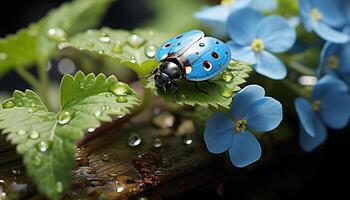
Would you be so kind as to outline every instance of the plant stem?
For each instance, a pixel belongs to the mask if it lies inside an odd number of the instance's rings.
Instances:
[[[147,108],[150,104],[153,96],[152,90],[150,88],[146,88],[147,80],[145,79],[140,79],[141,84],[143,89],[143,100],[140,106],[140,110],[141,112]]]
[[[53,107],[52,103],[49,98],[49,85],[48,74],[46,70],[46,65],[48,61],[47,59],[42,59],[38,61],[38,71],[40,83],[40,87],[38,91],[39,91],[40,95],[41,96],[43,101],[47,106],[49,110],[52,110],[54,106]]]
[[[301,73],[299,74],[306,75],[315,76],[315,72],[314,71],[299,63],[295,61],[286,62],[288,67],[296,72]]]
[[[35,90],[39,90],[40,86],[41,88],[40,84],[36,78],[30,73],[25,69],[23,68],[16,68],[16,71],[19,76],[29,84],[31,85],[31,87]]]
[[[289,79],[285,79],[281,82],[284,84],[295,93],[299,96],[304,96],[304,97],[306,96],[305,91],[302,87],[294,83],[290,80]]]

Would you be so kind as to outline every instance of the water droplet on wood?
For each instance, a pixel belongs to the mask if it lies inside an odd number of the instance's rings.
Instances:
[[[188,145],[192,144],[193,140],[192,139],[189,135],[183,135],[182,138],[182,143],[186,145]]]
[[[134,134],[130,135],[130,136],[128,140],[128,146],[131,147],[136,147],[140,145],[142,141],[141,137],[137,134]]]
[[[162,142],[160,138],[155,138],[157,139],[154,139],[152,143],[153,147],[158,148],[160,148],[162,146]]]

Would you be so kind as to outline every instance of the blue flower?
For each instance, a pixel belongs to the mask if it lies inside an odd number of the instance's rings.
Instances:
[[[299,141],[301,146],[304,151],[311,152],[325,141],[327,137],[327,127],[335,129],[341,129],[347,125],[350,115],[350,97],[348,94],[348,89],[344,82],[343,82],[332,75],[326,75],[318,81],[313,90],[312,97],[312,101],[310,104],[305,98],[297,98],[295,101],[296,110],[300,120],[300,132]]]
[[[338,29],[342,28],[345,24],[345,17],[341,9],[342,5],[339,0],[299,0],[299,12],[303,23],[306,30],[310,32],[313,31],[317,33],[320,37],[328,41],[335,43],[344,43],[349,41],[350,37],[346,34],[338,30]]]
[[[263,88],[257,85],[250,85],[238,92],[233,99],[231,110],[231,118],[225,113],[215,113],[210,116],[206,124],[204,135],[204,139],[207,147],[210,152],[215,154],[222,153],[228,150],[231,162],[237,167],[244,167],[258,160],[261,155],[261,146],[253,134],[248,131],[264,132],[271,131],[279,125],[282,119],[282,105],[274,99],[270,97],[265,97],[265,92]]]
[[[194,13],[194,17],[200,20],[210,27],[214,30],[214,34],[221,37],[226,35],[226,24],[227,18],[232,11],[248,6],[252,1],[253,0],[223,0],[221,4],[222,5],[217,5],[210,7],[205,7],[201,10],[197,12]]]
[[[270,12],[277,8],[277,4],[276,0],[253,0],[252,4],[250,5],[257,10],[264,12]]]
[[[317,71],[317,74],[320,78],[324,73],[328,72],[335,72],[336,75],[340,78],[347,83],[348,86],[350,86],[350,52],[350,41],[349,43],[341,44],[331,43],[327,42],[324,46],[321,53],[320,64]]]
[[[279,16],[271,16],[265,17],[259,12],[250,8],[244,8],[230,14],[227,22],[227,26],[229,35],[232,40],[227,43],[231,49],[231,58],[252,63],[255,70],[258,73],[273,79],[282,79],[286,77],[287,71],[284,63],[272,54],[269,52],[278,53],[284,52],[292,47],[296,39],[296,31],[289,25],[285,19]]]

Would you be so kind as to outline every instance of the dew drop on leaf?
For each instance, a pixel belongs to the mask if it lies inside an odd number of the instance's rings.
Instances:
[[[30,139],[38,139],[40,137],[40,133],[36,131],[32,131],[29,136]]]
[[[17,135],[22,136],[28,133],[24,130],[22,129],[21,129],[17,131]]]
[[[58,193],[62,193],[63,191],[63,186],[62,181],[61,183],[60,181],[56,183],[56,192]]]
[[[52,40],[56,42],[60,42],[65,40],[66,36],[66,34],[64,30],[60,28],[52,28],[48,29],[47,33],[47,37]]]
[[[232,74],[228,72],[224,72],[221,76],[222,80],[224,80],[226,82],[231,82],[233,79],[233,75]]]
[[[40,155],[36,155],[33,159],[33,164],[38,167],[39,166],[42,164],[42,159]]]
[[[131,56],[129,59],[130,62],[132,63],[136,63],[136,57],[135,56]]]
[[[134,48],[138,48],[143,45],[146,41],[145,38],[142,37],[142,36],[135,34],[133,34],[129,36],[127,40],[128,44]]]
[[[107,105],[103,105],[105,106],[102,106],[102,109],[103,111],[110,110],[111,107]]]
[[[137,134],[132,134],[128,139],[128,146],[131,147],[136,147],[141,144],[142,141],[140,136]]]
[[[39,151],[41,152],[45,152],[49,150],[52,144],[50,141],[40,141],[36,146]]]
[[[111,92],[107,92],[105,95],[105,97],[113,97],[113,94]]]
[[[104,54],[104,50],[100,48],[97,50],[97,51],[99,55],[100,55]]]
[[[127,103],[128,101],[129,100],[125,97],[123,96],[119,96],[116,98],[116,102],[121,103]]]
[[[115,53],[121,53],[123,51],[124,43],[121,41],[117,40],[114,44],[112,48],[112,51]]]
[[[97,110],[94,114],[95,117],[100,117],[102,114],[103,113],[99,110]]]
[[[118,96],[124,96],[130,94],[130,91],[128,85],[122,82],[118,82],[111,86],[109,90],[115,95]]]
[[[6,60],[8,56],[6,53],[2,52],[0,52],[0,61]]]
[[[220,92],[220,93],[223,97],[227,98],[231,98],[233,96],[233,92],[232,89],[227,88]]]
[[[87,131],[90,133],[94,132],[96,129],[97,128],[89,128]]]
[[[34,108],[35,106],[36,108],[36,104],[35,103],[31,103],[30,106]]]
[[[153,45],[148,45],[150,46],[146,46],[145,51],[146,56],[150,58],[156,57],[155,56],[157,51],[157,47]]]
[[[58,122],[59,123],[57,124],[64,125],[68,123],[72,120],[74,116],[74,112],[72,111],[67,111],[69,110],[64,111],[64,110],[60,112],[57,117]]]
[[[125,113],[121,107],[118,107],[114,109],[113,112],[116,116],[117,115],[118,118],[123,118],[125,115]]]
[[[98,40],[103,43],[110,43],[111,41],[111,39],[109,35],[105,34],[103,36],[99,37],[99,39]]]
[[[189,135],[185,134],[187,135],[183,135],[182,138],[182,143],[186,145],[188,145],[192,144],[193,140],[192,139]]]
[[[16,105],[12,100],[8,100],[6,101],[2,104],[2,108],[7,109],[15,107]]]
[[[60,43],[59,43],[57,47],[58,47],[59,50],[61,50],[71,46],[71,44],[67,42],[62,42]]]
[[[20,101],[16,103],[16,106],[19,107],[23,107],[24,105],[22,101]]]
[[[162,146],[162,142],[160,138],[155,138],[157,139],[154,139],[152,143],[153,147],[158,148],[160,148]]]

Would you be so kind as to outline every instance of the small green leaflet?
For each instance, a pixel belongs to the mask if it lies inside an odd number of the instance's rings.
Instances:
[[[139,29],[131,32],[123,30],[114,30],[107,28],[103,28],[100,30],[89,30],[85,33],[78,34],[70,39],[67,43],[62,43],[67,46],[75,48],[78,50],[83,50],[90,51],[117,59],[121,63],[126,65],[140,75],[146,75],[160,64],[153,59],[159,46],[168,38],[165,34],[159,33],[153,30],[143,30]]]
[[[61,111],[57,113],[49,112],[38,95],[28,89],[25,93],[19,91],[15,91],[12,98],[4,102],[0,111],[0,128],[4,134],[8,134],[7,138],[12,143],[17,145],[17,152],[23,156],[24,163],[28,174],[36,184],[39,191],[51,199],[55,199],[59,198],[62,192],[69,186],[70,182],[71,171],[74,166],[74,156],[75,144],[78,139],[82,137],[87,130],[97,128],[103,122],[112,120],[111,115],[122,117],[129,113],[136,106],[140,104],[140,100],[134,90],[130,88],[126,83],[119,82],[115,76],[107,77],[100,73],[97,77],[93,74],[89,74],[85,76],[83,72],[78,72],[75,76],[65,75],[61,83]]]
[[[193,106],[198,105],[203,107],[207,107],[211,106],[217,109],[220,107],[228,108],[231,103],[233,95],[240,90],[239,86],[247,81],[245,79],[249,77],[248,73],[252,71],[250,64],[242,62],[231,60],[226,70],[220,74],[217,78],[207,81],[202,82],[198,82],[198,88],[208,93],[208,95],[197,89],[193,83],[189,81],[183,80],[178,81],[179,89],[176,98],[173,90],[165,92],[156,88],[155,84],[154,77],[152,76],[148,78],[148,83],[146,87],[150,88],[155,91],[155,94],[165,99],[165,100],[172,101],[176,100],[176,103],[183,105],[189,105]]]
[[[42,64],[47,61],[48,57],[55,51],[58,43],[66,40],[67,35],[68,36],[95,26],[99,21],[106,10],[114,0],[77,0],[72,2],[66,3],[60,7],[52,11],[45,17],[38,22],[18,31],[17,33],[0,39],[0,77],[4,75],[9,71],[15,68],[26,67],[32,66],[38,62]]]

